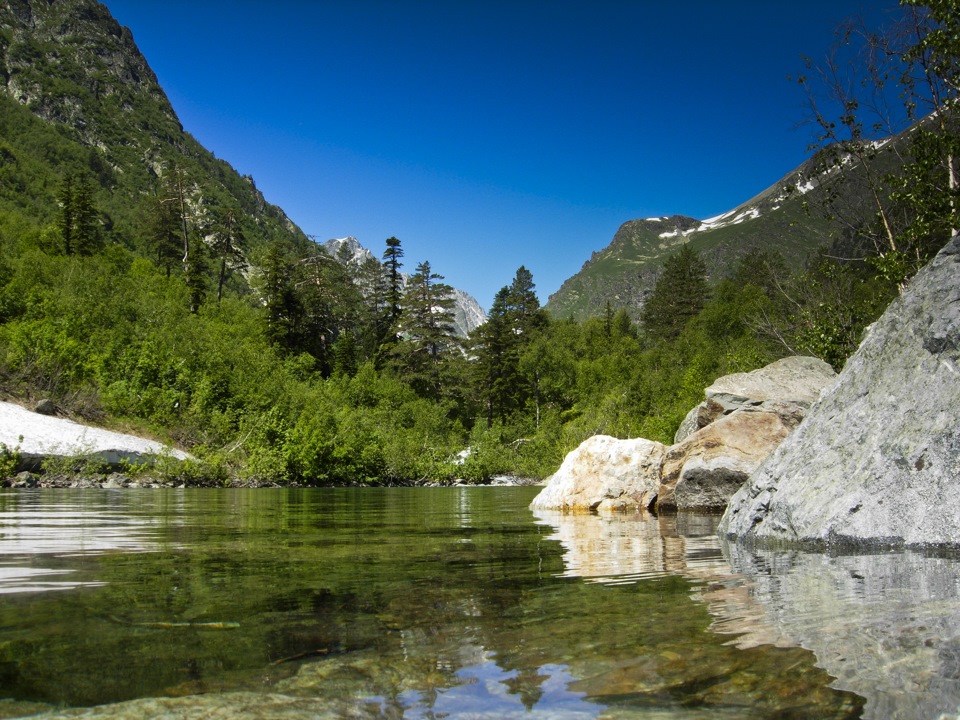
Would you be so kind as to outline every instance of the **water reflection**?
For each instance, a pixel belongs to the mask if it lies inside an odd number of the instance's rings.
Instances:
[[[605,516],[537,511],[537,521],[550,526],[564,550],[562,575],[610,585],[634,583],[675,574],[694,581],[693,595],[706,603],[713,618],[712,632],[732,637],[729,643],[742,650],[772,646],[805,648],[816,654],[817,664],[835,678],[831,686],[866,698],[863,718],[917,720],[957,719],[960,705],[960,558],[905,552],[839,556],[791,551],[753,550],[722,541],[715,535],[716,516],[674,516],[658,518],[648,514]]]
[[[914,552],[835,556],[813,553],[750,550],[731,543],[723,547],[734,570],[750,580],[750,595],[763,606],[767,623],[788,639],[815,652],[821,666],[836,678],[835,687],[850,690],[866,698],[864,718],[925,718],[956,717],[960,703],[960,561],[955,557],[935,557]],[[748,631],[736,640],[742,648],[764,640]]]
[[[103,585],[99,582],[86,582],[71,577],[73,570],[50,566],[55,559],[96,555],[111,552],[148,552],[156,549],[156,519],[129,513],[129,506],[122,511],[111,509],[102,496],[95,498],[88,493],[76,492],[58,502],[50,502],[50,495],[43,496],[39,490],[0,494],[0,594],[65,590]]]
[[[750,646],[768,645],[791,647],[797,645],[766,621],[764,605],[755,599],[745,578],[734,572],[724,554],[716,531],[720,516],[713,514],[682,513],[678,515],[656,516],[645,512],[619,515],[576,514],[538,510],[533,512],[539,522],[553,528],[555,533],[548,538],[558,540],[565,548],[563,576],[582,578],[586,581],[614,585],[630,584],[653,578],[677,575],[695,581],[693,596],[705,602],[714,618],[712,629],[721,634],[750,635]]]

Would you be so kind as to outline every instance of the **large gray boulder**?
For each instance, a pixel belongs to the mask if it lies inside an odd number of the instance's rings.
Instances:
[[[732,498],[719,530],[724,536],[794,543],[915,546],[960,544],[960,493],[956,490],[960,471],[960,236],[955,236],[876,322],[835,383],[825,391],[801,425]]]
[[[558,471],[549,479],[545,487],[531,504],[531,509],[572,511],[572,512],[629,510],[646,509],[655,498],[660,478],[660,469],[666,447],[660,443],[644,439],[622,440],[607,436],[599,435],[588,439],[568,454]]]
[[[816,401],[823,389],[835,381],[837,375],[830,365],[817,358],[802,356],[793,356],[778,360],[762,368],[749,372],[732,374],[719,378],[705,390],[705,401],[691,410],[683,421],[674,438],[674,443],[680,443],[688,437],[723,416],[747,407],[754,407],[767,403],[790,403],[807,409]]]

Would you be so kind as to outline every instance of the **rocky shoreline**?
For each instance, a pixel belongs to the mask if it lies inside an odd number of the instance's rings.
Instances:
[[[723,377],[707,390],[705,401],[690,411],[670,448],[643,439],[590,438],[571,453],[531,507],[576,511],[725,509],[719,533],[740,543],[848,549],[877,547],[960,548],[960,497],[955,490],[960,471],[960,234],[953,237],[867,332],[859,348],[836,378],[818,372],[814,358],[789,358],[752,373]]]
[[[689,412],[670,447],[647,439],[620,439],[595,435],[570,454],[531,506],[534,510],[595,511],[677,510],[722,511],[733,494],[798,425],[821,391],[836,379],[836,373],[822,360],[794,355],[752,372],[731,374],[718,379],[705,391],[705,400]]]

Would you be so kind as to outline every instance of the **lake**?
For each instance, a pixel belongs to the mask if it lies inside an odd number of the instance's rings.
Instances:
[[[538,488],[176,490],[25,490],[0,492],[0,717],[191,718],[664,718],[956,718],[960,704],[960,562],[955,556],[904,552],[838,556],[811,553],[749,551],[717,540],[717,516],[565,515],[527,509]]]

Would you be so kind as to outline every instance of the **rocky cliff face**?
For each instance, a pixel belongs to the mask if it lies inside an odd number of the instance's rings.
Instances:
[[[0,7],[0,86],[9,96],[47,121],[68,125],[76,130],[85,144],[108,150],[112,136],[119,124],[135,115],[146,122],[144,129],[156,137],[174,140],[183,129],[156,76],[137,47],[129,30],[119,25],[104,6],[94,0],[54,0],[50,2],[36,2],[29,0],[11,0]]]
[[[743,539],[831,545],[960,545],[960,496],[957,492],[957,479],[960,475],[960,236],[955,236],[872,328],[833,386],[826,390],[801,425],[733,497],[719,529],[722,534]]]
[[[183,168],[192,182],[203,189],[204,202],[239,208],[251,221],[245,231],[251,249],[274,237],[285,237],[295,245],[305,246],[307,238],[281,209],[267,202],[250,177],[241,177],[229,164],[214,157],[183,128],[171,104],[129,30],[116,21],[105,6],[95,0],[0,0],[0,117],[4,122],[5,150],[17,160],[17,166],[43,166],[49,174],[49,186],[55,187],[66,170],[87,172],[106,192],[99,207],[108,226],[136,224],[135,211],[145,194],[153,192],[157,178],[171,162]],[[38,144],[36,126],[25,126],[13,106],[24,106],[40,123],[56,127],[55,148],[49,141]]]

